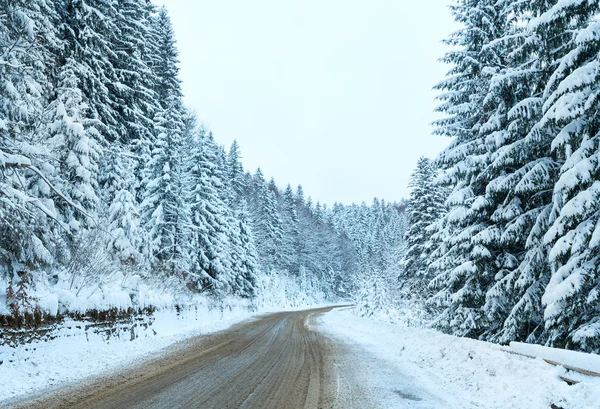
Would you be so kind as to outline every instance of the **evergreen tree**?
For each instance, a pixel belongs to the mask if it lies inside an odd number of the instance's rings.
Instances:
[[[451,242],[444,243],[445,251],[432,253],[439,257],[428,266],[433,277],[431,288],[436,292],[430,303],[442,310],[436,321],[438,328],[458,334],[477,337],[486,330],[487,323],[481,308],[485,301],[485,294],[492,284],[498,267],[494,262],[493,247],[496,243],[496,231],[491,225],[490,216],[494,206],[485,197],[488,180],[484,171],[491,161],[490,151],[487,144],[497,112],[490,110],[486,100],[490,87],[492,74],[504,65],[502,48],[496,47],[497,41],[505,35],[507,21],[503,9],[498,8],[493,0],[462,0],[451,6],[455,19],[464,26],[446,42],[456,48],[445,55],[444,62],[454,64],[446,79],[435,88],[444,91],[439,98],[442,102],[437,111],[449,114],[446,118],[436,121],[437,132],[454,138],[449,147],[440,154],[436,164],[444,170],[444,182],[453,189],[447,201],[450,208],[446,218],[446,225],[451,231],[445,238]]]
[[[245,298],[253,298],[256,294],[257,277],[259,273],[259,266],[257,256],[257,252],[254,243],[254,238],[250,229],[249,218],[247,212],[245,203],[242,203],[239,210],[236,215],[238,222],[237,236],[238,240],[234,248],[235,252],[239,259],[239,265],[236,271],[235,283],[233,293]]]
[[[268,272],[280,267],[282,236],[283,235],[282,224],[277,206],[277,201],[274,190],[271,190],[265,181],[262,172],[259,167],[253,177],[252,186],[252,200],[251,211],[252,223],[257,245],[257,249],[261,263]]]
[[[98,133],[98,143],[119,140],[118,116],[111,95],[116,93],[115,89],[121,86],[111,60],[116,61],[110,36],[119,30],[115,25],[116,5],[114,0],[64,0],[63,4],[58,4],[57,11],[59,15],[62,40],[61,48],[57,52],[58,59],[63,61],[64,68],[58,72],[58,83],[66,81],[77,82],[77,87],[82,94],[82,100],[86,105],[88,121],[93,121],[93,125]],[[68,75],[75,77],[67,80]]]
[[[450,147],[443,152],[438,161],[446,171],[447,183],[455,189],[448,202],[452,208],[446,217],[438,222],[430,241],[435,244],[430,269],[436,276],[431,285],[438,292],[431,302],[443,308],[437,322],[441,328],[459,334],[506,342],[512,340],[542,341],[545,337],[542,297],[549,279],[548,244],[557,238],[545,234],[553,220],[557,220],[561,200],[565,198],[564,191],[558,194],[555,185],[559,167],[574,150],[569,146],[563,154],[556,147],[571,137],[566,134],[581,125],[570,124],[566,133],[559,130],[567,123],[555,120],[555,112],[566,112],[564,102],[578,100],[571,94],[552,108],[567,87],[561,89],[561,81],[572,69],[573,32],[586,26],[596,8],[575,3],[521,2],[506,1],[493,4],[483,1],[461,1],[454,9],[455,17],[466,27],[449,41],[462,47],[448,54],[447,60],[456,64],[441,88],[450,91],[442,95],[441,111],[451,115],[438,122],[439,131],[455,138]],[[545,302],[552,300],[546,289]],[[561,264],[554,259],[557,270]]]
[[[234,201],[236,202],[246,194],[248,187],[247,188],[243,167],[241,163],[241,155],[238,143],[235,139],[228,152],[227,161],[227,173],[234,197]]]
[[[151,68],[155,77],[154,88],[154,92],[159,103],[162,109],[166,109],[176,100],[178,105],[181,110],[182,103],[181,99],[183,95],[179,78],[178,57],[178,52],[176,46],[176,40],[170,19],[166,8],[162,6],[159,10],[157,15],[151,17],[151,41],[149,44],[149,62],[147,63]]]
[[[230,257],[234,276],[233,293],[246,298],[253,298],[256,294],[257,278],[259,274],[259,261],[247,203],[247,199],[250,188],[247,184],[247,179],[241,161],[241,155],[237,141],[233,141],[229,151],[222,161],[225,171],[228,188],[227,202],[230,213],[228,222],[232,227],[229,234],[230,248]]]
[[[552,139],[558,128],[544,119],[549,91],[554,85],[553,73],[559,66],[559,60],[569,52],[569,33],[575,20],[560,19],[547,26],[537,24],[537,16],[543,15],[554,6],[545,2],[508,2],[509,13],[514,19],[508,36],[511,52],[506,69],[495,75],[494,84],[495,98],[510,108],[506,120],[498,121],[503,126],[495,133],[502,135],[492,164],[486,172],[491,175],[488,187],[488,201],[495,204],[492,220],[497,228],[502,257],[506,261],[496,276],[496,284],[487,292],[484,310],[490,323],[486,338],[506,342],[513,340],[541,341],[545,336],[541,300],[550,275],[548,259],[548,247],[542,238],[552,219],[551,192],[556,181],[561,158],[552,152]]]
[[[171,275],[189,271],[189,228],[190,212],[185,200],[186,186],[182,150],[184,146],[185,117],[186,113],[183,107],[181,87],[178,77],[178,62],[173,31],[166,9],[162,8],[157,16],[151,19],[157,42],[155,49],[153,71],[156,77],[155,92],[160,102],[160,107],[154,117],[155,134],[150,157],[143,172],[144,177],[141,188],[141,218],[148,235],[148,246],[146,253],[151,259],[153,266]]]
[[[185,185],[181,152],[183,137],[182,133],[184,125],[175,101],[172,106],[164,112],[165,116],[157,115],[156,122],[156,128],[158,133],[152,152],[152,156],[146,167],[147,178],[144,182],[144,198],[141,204],[141,217],[149,236],[147,253],[151,258],[154,266],[171,274],[186,271],[186,251],[184,247],[188,242],[184,232],[185,226],[189,224],[189,210],[185,201],[184,190]]]
[[[543,240],[551,247],[549,258],[552,268],[552,274],[543,296],[545,325],[549,342],[555,346],[586,350],[592,352],[600,352],[600,260],[598,253],[600,242],[600,166],[599,159],[600,145],[598,111],[600,36],[600,5],[596,2],[560,2],[541,14],[531,25],[539,32],[546,32],[561,36],[563,52],[554,54],[555,59],[554,70],[545,90],[544,116],[538,126],[554,136],[550,146],[562,166],[552,196],[551,224]]]
[[[52,224],[61,224],[54,208],[55,193],[38,174],[27,169],[33,165],[49,176],[55,165],[49,160],[50,150],[46,143],[47,134],[43,133],[43,127],[40,120],[46,107],[48,98],[44,91],[49,80],[47,75],[51,64],[50,46],[55,46],[58,42],[54,25],[54,9],[44,0],[33,1],[4,0],[0,2],[0,88],[1,99],[0,108],[0,262],[10,270],[15,262],[30,268],[48,265],[54,261],[52,250],[53,233]]]
[[[151,138],[153,126],[152,119],[159,108],[159,101],[154,91],[155,84],[157,80],[155,73],[148,64],[147,55],[153,52],[149,42],[153,39],[151,35],[151,4],[143,0],[121,0],[119,4],[114,23],[116,29],[111,32],[110,41],[114,48],[111,63],[114,68],[116,76],[119,82],[119,86],[112,89],[111,99],[119,118],[119,133],[121,142],[127,144],[133,142],[137,144]]]
[[[211,135],[201,131],[190,143],[188,163],[190,167],[188,173],[191,182],[190,199],[192,222],[194,226],[193,253],[193,271],[199,276],[198,289],[207,289],[214,291],[227,292],[233,280],[230,276],[232,267],[227,252],[227,238],[230,234],[226,212],[226,205],[219,193],[225,189],[218,165],[216,147]]]
[[[293,191],[290,185],[288,184],[282,196],[280,212],[282,216],[283,232],[282,255],[282,264],[290,272],[297,275],[299,271],[300,263],[301,241],[299,228],[299,220],[297,212],[297,206],[295,200]]]
[[[96,127],[98,121],[92,117],[79,86],[78,71],[78,64],[73,58],[69,58],[59,74],[57,86],[57,98],[51,107],[54,115],[53,121],[49,125],[50,140],[49,144],[54,147],[54,153],[59,159],[59,167],[54,177],[56,186],[79,206],[95,214],[100,204],[98,178],[98,164],[101,154],[100,135]],[[67,203],[58,201],[56,205],[64,221],[73,232],[78,232],[80,227],[89,225],[90,220]]]
[[[108,231],[110,232],[109,247],[109,251],[114,254],[122,266],[128,269],[138,268],[142,265],[144,260],[141,252],[144,247],[144,232],[140,225],[140,216],[137,208],[137,204],[133,190],[134,183],[133,168],[133,164],[131,160],[117,156],[113,159],[116,164],[115,168],[118,174],[114,179],[115,183],[112,187],[114,191],[108,211]],[[104,190],[109,190],[106,186]]]
[[[401,264],[401,280],[407,281],[405,286],[421,295],[425,294],[427,280],[427,266],[431,255],[429,226],[436,222],[444,213],[444,199],[442,189],[435,183],[436,171],[431,161],[422,156],[417,163],[417,167],[411,176],[410,188],[412,186],[411,196],[406,209],[407,220],[409,226],[404,236],[406,249]]]

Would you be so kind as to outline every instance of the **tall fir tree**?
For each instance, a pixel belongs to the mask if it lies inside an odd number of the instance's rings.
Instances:
[[[293,191],[289,183],[281,197],[280,203],[281,207],[280,211],[283,225],[282,261],[282,265],[291,273],[297,275],[299,271],[301,260],[302,243],[301,242],[299,221],[296,202]]]
[[[59,41],[54,24],[56,20],[53,5],[44,0],[29,1],[5,0],[0,2],[0,92],[2,99],[0,106],[0,261],[10,272],[14,265],[23,265],[29,268],[48,266],[55,261],[52,250],[54,238],[53,225],[61,224],[54,207],[56,195],[39,175],[26,169],[32,165],[50,177],[56,164],[52,161],[42,120],[48,103],[47,88],[52,61],[50,50],[56,47]]]
[[[435,181],[437,174],[432,162],[428,158],[422,157],[417,161],[417,167],[411,176],[411,180],[409,185],[412,189],[406,210],[407,221],[409,226],[404,235],[405,252],[401,262],[401,273],[400,280],[406,282],[401,285],[415,294],[422,297],[426,294],[427,287],[426,285],[431,277],[427,277],[427,267],[432,252],[430,236],[431,232],[428,228],[445,214],[444,204],[445,200],[443,190]]]
[[[261,263],[269,271],[281,267],[281,250],[283,230],[281,219],[278,210],[275,190],[271,190],[265,180],[260,167],[253,177],[252,196],[251,214],[257,246],[257,249]]]
[[[192,250],[193,270],[200,278],[198,285],[201,290],[208,289],[214,292],[227,293],[233,283],[231,262],[227,249],[227,238],[232,234],[229,230],[226,208],[227,204],[220,194],[226,189],[217,158],[217,148],[211,134],[200,130],[194,139],[190,141],[188,162],[189,166],[188,173],[191,185],[189,202],[194,226]]]
[[[552,195],[551,225],[545,235],[544,242],[551,247],[548,255],[553,271],[543,296],[545,325],[549,343],[555,346],[586,350],[592,352],[600,352],[600,275],[598,271],[600,260],[598,253],[600,246],[600,164],[599,158],[600,143],[598,115],[600,37],[600,24],[598,20],[600,5],[596,2],[559,2],[543,12],[530,24],[538,31],[559,35],[561,39],[561,52],[553,55],[555,62],[550,79],[545,90],[544,113],[539,126],[553,136],[551,148],[555,156],[562,165]]]
[[[178,77],[178,57],[173,30],[167,11],[164,7],[151,20],[156,42],[153,51],[154,64],[152,68],[156,77],[155,90],[160,106],[153,119],[155,134],[150,154],[151,158],[146,164],[143,172],[144,178],[140,189],[142,222],[149,235],[146,252],[157,269],[172,275],[189,272],[189,227],[190,213],[186,201],[186,184],[183,159],[184,137],[186,112],[183,106],[181,86]]]
[[[436,322],[439,328],[460,335],[479,337],[487,328],[486,318],[481,309],[485,301],[486,292],[492,284],[498,267],[494,263],[493,246],[496,240],[495,230],[490,231],[490,215],[494,206],[485,197],[488,180],[483,172],[491,160],[487,142],[496,112],[489,110],[486,103],[492,75],[503,63],[502,50],[494,46],[506,33],[506,17],[493,0],[461,0],[451,7],[456,21],[464,26],[446,42],[456,48],[444,56],[444,62],[454,64],[446,79],[436,87],[442,92],[439,98],[442,102],[437,111],[447,114],[446,118],[436,121],[436,132],[453,138],[450,146],[443,151],[437,160],[437,164],[444,172],[445,183],[453,190],[448,199],[449,211],[446,216],[445,226],[451,230],[443,244],[444,251],[433,252],[436,257],[429,266],[433,279],[430,287],[436,292],[430,303],[441,310]]]

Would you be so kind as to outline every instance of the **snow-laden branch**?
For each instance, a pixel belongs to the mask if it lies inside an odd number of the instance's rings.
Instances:
[[[69,205],[93,221],[98,226],[98,222],[91,215],[80,206],[75,203],[53,185],[37,167],[33,166],[28,158],[20,155],[3,155],[0,159],[0,166],[5,167],[19,169],[25,169],[30,170],[38,175],[53,191]]]
[[[127,152],[121,152],[117,150],[113,150],[104,148],[103,151],[105,153],[109,153],[120,156],[125,157],[142,160],[146,160],[147,158]]]

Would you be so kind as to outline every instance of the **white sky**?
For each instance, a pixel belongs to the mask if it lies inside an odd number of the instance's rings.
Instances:
[[[245,168],[253,172],[259,165],[267,178],[274,177],[279,186],[302,184],[306,194],[325,203],[371,202],[374,196],[392,201],[408,196],[409,176],[421,155],[434,157],[449,143],[446,137],[432,136],[429,124],[436,118],[433,85],[442,80],[448,67],[436,61],[447,51],[441,40],[456,29],[447,6],[451,0],[412,1],[408,0],[221,0],[217,1],[163,0],[170,12],[178,42],[185,101],[214,133],[216,140],[228,147],[235,138],[240,144]]]

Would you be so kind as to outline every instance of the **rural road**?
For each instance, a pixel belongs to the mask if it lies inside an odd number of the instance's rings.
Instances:
[[[130,409],[169,408],[286,408],[334,408],[339,406],[335,395],[340,393],[335,377],[331,372],[331,360],[336,348],[331,340],[307,328],[306,323],[311,318],[332,309],[324,308],[304,311],[275,313],[236,325],[227,330],[188,340],[160,357],[108,377],[92,380],[20,403],[15,408],[70,408],[103,409],[126,408]],[[363,407],[364,402],[352,401],[354,407]],[[344,408],[350,403],[347,396]]]

